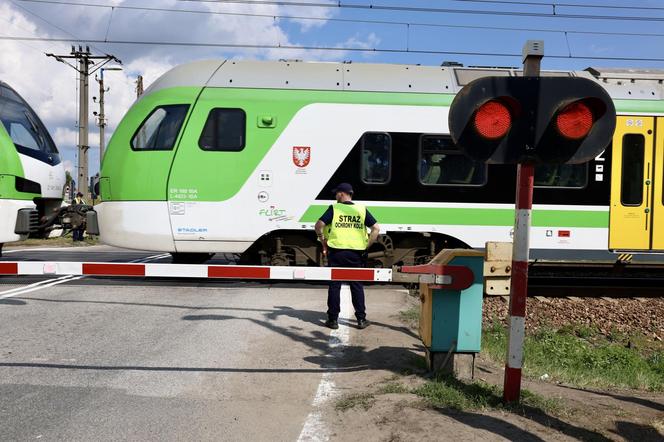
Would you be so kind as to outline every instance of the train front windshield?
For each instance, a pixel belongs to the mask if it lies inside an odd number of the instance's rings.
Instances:
[[[32,109],[11,89],[5,86],[0,86],[0,120],[19,152],[26,155],[51,163],[59,161],[57,148],[46,129]]]

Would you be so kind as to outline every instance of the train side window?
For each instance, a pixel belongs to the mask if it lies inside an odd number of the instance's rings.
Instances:
[[[204,150],[209,151],[231,151],[235,152],[243,150],[245,146],[246,122],[246,115],[243,109],[219,108],[215,108],[210,111],[202,133],[199,140],[199,147]]]
[[[538,165],[535,167],[534,186],[540,188],[547,188],[551,187],[558,188],[581,189],[587,187],[588,177],[588,163],[584,164],[550,164]]]
[[[386,184],[390,181],[391,175],[391,160],[392,140],[390,135],[386,133],[365,133],[362,138],[361,163],[361,178],[364,183],[371,184]]]
[[[627,134],[623,136],[622,151],[621,199],[622,206],[640,206],[643,201],[643,177],[645,157],[645,137],[640,134]]]
[[[475,161],[465,156],[455,145],[449,136],[429,135],[423,135],[420,139],[419,160],[418,164],[419,170],[419,180],[421,184],[428,186],[481,186],[487,183],[487,164]]]
[[[134,150],[169,150],[173,149],[177,138],[187,113],[189,105],[166,105],[155,108],[147,118],[143,122],[131,140],[131,148]]]

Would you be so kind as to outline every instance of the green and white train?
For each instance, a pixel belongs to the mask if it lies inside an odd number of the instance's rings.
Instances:
[[[102,241],[115,246],[171,252],[177,258],[195,260],[216,252],[240,253],[246,262],[269,264],[314,264],[322,261],[312,226],[334,197],[329,190],[340,181],[352,183],[356,199],[365,203],[378,220],[383,234],[370,253],[375,265],[422,262],[443,247],[483,247],[486,241],[510,241],[512,232],[515,179],[515,166],[489,165],[468,160],[450,140],[447,120],[450,103],[460,88],[475,78],[488,75],[517,76],[519,70],[365,64],[238,61],[200,61],[176,67],[159,78],[128,112],[113,135],[103,161],[100,182],[102,203],[97,210]],[[612,96],[619,116],[614,144],[589,164],[537,167],[532,238],[533,256],[571,256],[577,259],[622,250],[647,252],[664,250],[664,211],[662,194],[664,151],[664,72],[621,70],[592,70],[543,74],[586,77],[601,83]]]
[[[24,239],[28,234],[39,232],[44,217],[48,218],[57,209],[61,206],[65,181],[65,172],[56,146],[40,119],[23,98],[5,83],[0,82],[0,155],[0,251],[3,244]]]

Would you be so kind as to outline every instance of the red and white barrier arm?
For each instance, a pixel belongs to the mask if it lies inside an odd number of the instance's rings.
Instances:
[[[139,277],[207,278],[224,279],[282,280],[339,281],[392,282],[392,269],[370,269],[315,267],[213,265],[138,263],[67,262],[46,262],[22,261],[20,262],[0,262],[0,275],[77,275],[100,276]]]
[[[246,280],[270,280],[335,281],[383,282],[406,283],[430,283],[436,287],[462,290],[470,286],[473,280],[473,272],[462,266],[427,265],[403,267],[395,272],[391,269],[270,266],[207,265],[193,264],[125,263],[91,262],[53,262],[19,261],[17,262],[0,262],[0,276],[42,276],[57,275],[121,277],[131,277],[198,278]]]

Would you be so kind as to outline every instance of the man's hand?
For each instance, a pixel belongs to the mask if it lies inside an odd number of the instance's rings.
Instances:
[[[380,232],[380,228],[378,224],[376,222],[370,229],[369,237],[367,245],[367,249],[369,249],[376,241],[378,237]]]

